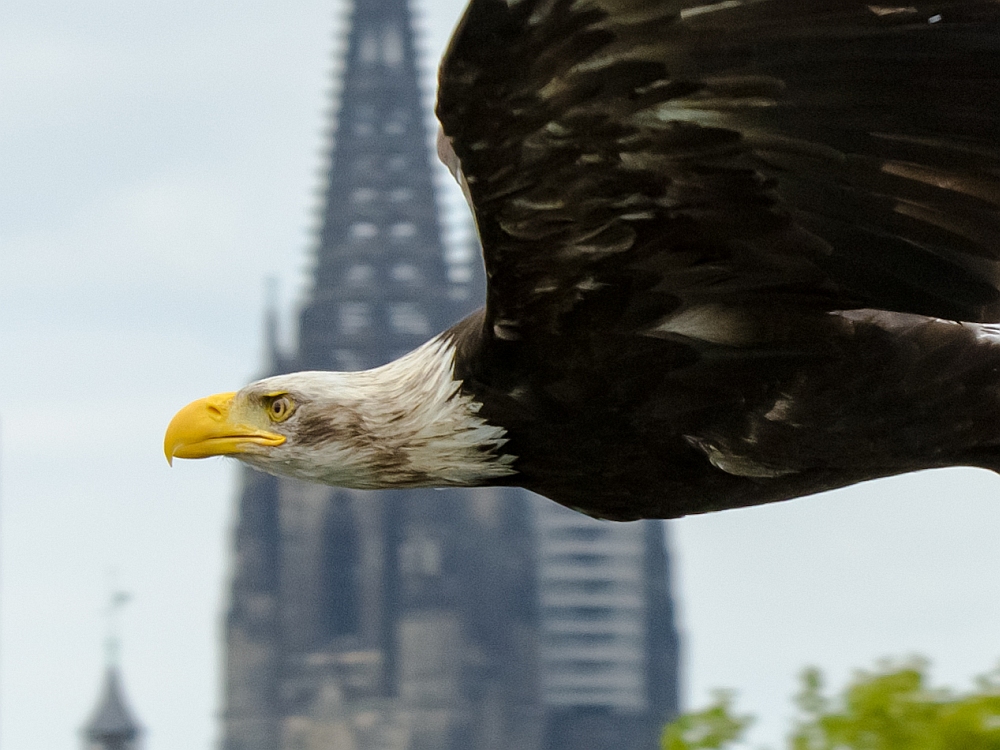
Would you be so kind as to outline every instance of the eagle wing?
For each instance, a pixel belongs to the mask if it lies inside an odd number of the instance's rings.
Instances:
[[[665,0],[472,0],[441,65],[437,112],[443,128],[441,152],[464,183],[480,232],[489,282],[483,334],[488,342],[642,329],[672,316],[677,330],[698,325],[696,312],[720,304],[766,313],[783,306],[821,310],[872,308],[968,321],[1000,321],[1000,3],[977,0],[880,6],[846,0],[730,0],[699,6]]]

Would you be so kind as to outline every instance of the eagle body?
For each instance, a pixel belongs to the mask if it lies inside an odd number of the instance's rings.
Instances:
[[[471,0],[442,64],[438,97],[439,153],[466,192],[482,243],[489,288],[484,308],[397,362],[363,373],[302,373],[274,378],[194,403],[180,412],[166,435],[167,458],[232,455],[267,471],[353,487],[519,485],[600,518],[671,517],[782,500],[883,476],[956,464],[1000,469],[1000,167],[1000,3],[966,0],[889,7],[842,0],[734,0],[703,4],[658,0]]]
[[[510,464],[518,471],[507,479],[595,517],[623,520],[645,517],[670,517],[783,500],[889,475],[953,465],[1000,468],[1000,329],[910,315],[861,310],[797,319],[801,328],[743,332],[754,339],[735,357],[730,347],[704,340],[697,359],[686,352],[693,331],[671,335],[655,325],[638,343],[623,331],[619,348],[594,341],[605,361],[593,371],[567,378],[565,366],[547,370],[543,363],[552,361],[551,349],[504,344],[496,355],[482,355],[481,319],[472,316],[445,334],[456,343],[455,374],[468,398],[483,405],[476,413],[490,423],[504,425],[504,442],[497,455],[519,457]],[[717,336],[720,327],[706,320],[706,335]]]

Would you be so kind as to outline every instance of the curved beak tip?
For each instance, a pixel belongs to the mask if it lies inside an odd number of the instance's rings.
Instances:
[[[194,401],[178,411],[169,423],[164,438],[164,451],[168,464],[172,466],[174,457],[188,457],[195,458],[213,455],[207,449],[213,438],[229,435],[232,429],[228,421],[230,406],[235,393],[221,393]]]

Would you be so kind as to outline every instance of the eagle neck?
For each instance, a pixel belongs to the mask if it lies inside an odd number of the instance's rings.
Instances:
[[[383,366],[368,371],[336,373],[340,417],[350,419],[350,429],[340,430],[348,444],[330,445],[329,450],[349,453],[322,465],[337,466],[337,476],[311,477],[328,483],[361,488],[486,485],[517,472],[512,467],[515,457],[501,450],[507,441],[505,429],[479,416],[482,404],[462,388],[462,382],[454,376],[455,347],[449,336],[438,336],[406,355]]]

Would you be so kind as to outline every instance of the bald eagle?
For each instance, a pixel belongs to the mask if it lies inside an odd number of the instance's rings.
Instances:
[[[700,5],[674,0],[471,0],[441,65],[437,114],[442,127],[438,150],[467,193],[483,247],[489,288],[484,308],[395,362],[363,372],[304,372],[274,377],[195,402],[178,412],[164,438],[167,459],[230,455],[267,472],[353,488],[519,485],[596,517],[622,520],[683,515],[783,500],[883,476],[957,464],[1000,470],[1000,153],[1000,2],[956,0],[885,6],[847,0],[727,0]]]

